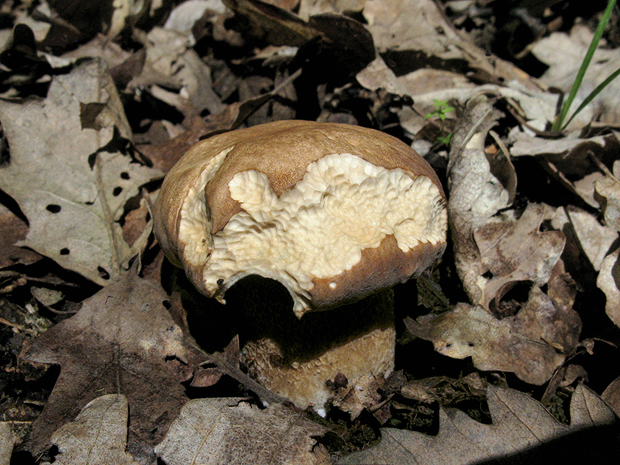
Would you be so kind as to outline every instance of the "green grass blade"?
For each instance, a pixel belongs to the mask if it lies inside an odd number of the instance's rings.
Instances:
[[[620,68],[618,68],[591,92],[575,111],[573,113],[563,126],[562,129],[565,129],[575,116],[581,111],[608,85],[617,77],[620,75]]]
[[[583,79],[604,32],[606,26],[616,3],[616,0],[610,0],[600,20],[592,40],[574,82],[568,97],[562,107],[560,114],[556,119],[553,125],[552,130],[559,131],[564,125],[564,121],[582,83]]]

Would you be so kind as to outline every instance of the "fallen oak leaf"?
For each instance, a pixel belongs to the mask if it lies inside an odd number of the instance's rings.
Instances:
[[[123,394],[129,399],[131,428],[128,440],[129,451],[135,456],[152,456],[152,446],[159,442],[187,399],[182,388],[166,365],[165,358],[184,359],[186,351],[181,330],[173,321],[165,306],[168,297],[161,288],[130,271],[84,302],[80,311],[72,317],[59,323],[36,339],[25,358],[36,362],[61,365],[60,375],[42,413],[34,423],[29,449],[38,454],[48,447],[53,432],[76,416],[87,403],[103,394]]]
[[[439,408],[439,431],[436,437],[411,431],[388,428],[381,429],[382,438],[379,444],[366,450],[346,456],[339,464],[369,464],[462,465],[474,463],[561,463],[566,459],[575,462],[605,464],[619,463],[620,453],[616,447],[618,435],[617,418],[613,410],[592,391],[580,384],[572,395],[570,406],[571,424],[567,426],[559,423],[540,403],[520,391],[488,385],[487,398],[492,424],[481,424],[460,410]]]
[[[309,464],[330,463],[327,453],[323,447],[314,447],[316,441],[311,437],[324,434],[327,429],[280,404],[271,404],[265,411],[235,398],[193,399],[186,404],[168,432],[165,439],[155,448],[158,456],[168,465],[179,465],[205,463],[240,464],[252,463],[257,464]]]

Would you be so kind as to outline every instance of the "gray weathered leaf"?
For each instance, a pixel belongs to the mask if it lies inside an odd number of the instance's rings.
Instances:
[[[487,396],[492,423],[487,425],[475,421],[461,411],[440,409],[439,432],[435,437],[416,432],[388,428],[382,429],[382,439],[379,445],[346,457],[340,464],[377,464],[458,465],[475,463],[525,451],[533,447],[539,447],[550,441],[581,430],[609,425],[616,420],[615,412],[594,393],[580,384],[573,394],[570,407],[571,425],[567,426],[559,423],[540,403],[525,394],[515,390],[489,386]]]
[[[311,464],[324,463],[324,453],[322,449],[313,452],[313,447],[316,441],[310,437],[324,434],[325,428],[308,420],[280,404],[273,404],[265,411],[234,398],[194,399],[185,405],[163,441],[156,448],[156,452],[168,465],[211,464]]]
[[[20,103],[0,101],[0,118],[10,146],[10,162],[0,167],[0,188],[14,198],[28,219],[30,228],[27,237],[20,245],[29,247],[53,259],[65,268],[73,270],[102,285],[118,275],[142,246],[139,240],[131,247],[124,241],[119,220],[123,214],[127,201],[137,195],[141,186],[161,176],[159,171],[146,167],[121,150],[121,146],[131,135],[116,89],[102,62],[95,60],[84,63],[66,75],[54,77],[46,99],[33,99]]]
[[[14,439],[11,426],[8,422],[0,422],[0,465],[9,465],[11,460],[11,456],[14,444]]]
[[[98,397],[85,406],[74,421],[66,424],[57,430],[52,436],[51,441],[58,446],[60,452],[55,458],[54,463],[61,465],[139,465],[125,450],[127,441],[128,404],[124,395],[111,394]]]

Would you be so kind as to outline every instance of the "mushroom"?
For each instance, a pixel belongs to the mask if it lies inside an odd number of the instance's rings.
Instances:
[[[216,135],[193,146],[167,174],[158,197],[154,212],[156,237],[170,262],[183,268],[198,291],[223,303],[226,291],[250,276],[260,276],[263,290],[279,282],[291,296],[287,305],[250,303],[242,359],[250,374],[269,389],[303,408],[311,406],[323,414],[326,403],[343,384],[353,389],[365,377],[385,377],[393,371],[395,338],[391,286],[418,276],[442,254],[446,245],[447,216],[444,193],[437,175],[421,156],[400,140],[378,131],[350,125],[296,121],[281,121]],[[277,288],[263,298],[277,294]]]

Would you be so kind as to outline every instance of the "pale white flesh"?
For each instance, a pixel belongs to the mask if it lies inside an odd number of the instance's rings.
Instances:
[[[428,177],[416,177],[401,169],[388,169],[374,165],[355,155],[344,153],[328,155],[308,165],[306,174],[294,187],[278,196],[273,190],[266,175],[255,170],[244,171],[236,174],[229,183],[230,196],[240,204],[242,210],[233,216],[221,231],[209,237],[204,194],[189,196],[182,210],[181,221],[188,226],[184,234],[192,236],[193,249],[184,251],[184,258],[194,265],[206,265],[203,272],[204,288],[211,296],[226,289],[243,277],[254,274],[280,281],[293,296],[295,314],[300,316],[308,310],[313,279],[328,279],[351,269],[361,260],[363,249],[378,247],[387,236],[394,236],[401,251],[407,252],[422,242],[434,245],[445,241],[447,218],[443,197],[438,188]],[[213,160],[211,171],[221,164],[227,153],[223,152]],[[196,189],[203,189],[210,176],[205,174]],[[336,282],[329,286],[335,290]]]

